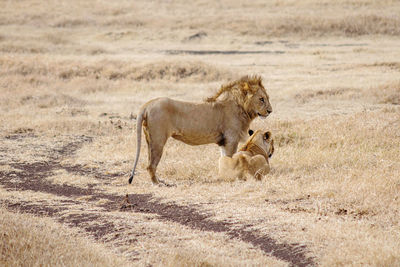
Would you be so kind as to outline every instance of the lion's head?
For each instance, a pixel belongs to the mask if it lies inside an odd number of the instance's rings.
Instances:
[[[245,76],[240,79],[225,85],[223,85],[220,89],[214,96],[207,99],[207,102],[216,102],[217,98],[223,94],[225,96],[224,100],[233,99],[240,106],[241,106],[248,116],[252,119],[256,117],[257,115],[264,118],[268,116],[272,111],[272,107],[269,101],[269,97],[264,87],[260,76]]]
[[[268,132],[264,132],[258,129],[255,133],[251,130],[249,130],[249,133],[250,137],[246,142],[239,150],[240,151],[248,151],[252,153],[254,155],[263,155],[267,161],[272,156],[274,152],[274,141],[272,138],[271,132],[267,131]]]

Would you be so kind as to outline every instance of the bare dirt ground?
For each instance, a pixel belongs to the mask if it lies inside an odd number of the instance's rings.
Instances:
[[[400,59],[400,4],[396,1],[288,1],[220,2],[200,1],[194,4],[178,1],[84,1],[30,1],[1,2],[0,15],[0,226],[0,265],[98,265],[235,266],[246,265],[269,266],[357,265],[390,266],[400,265]],[[275,112],[265,120],[255,119],[251,128],[271,130],[275,140],[275,153],[271,160],[271,173],[261,181],[226,181],[217,177],[218,145],[192,147],[174,140],[168,140],[158,171],[160,178],[177,186],[171,187],[153,186],[146,172],[147,148],[143,143],[137,174],[131,186],[127,182],[136,151],[136,113],[142,104],[155,97],[165,96],[188,101],[201,101],[215,92],[221,84],[248,74],[261,74]],[[53,232],[66,234],[61,238]]]

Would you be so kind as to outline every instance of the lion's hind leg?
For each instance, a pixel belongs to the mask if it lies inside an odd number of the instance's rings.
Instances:
[[[160,179],[157,178],[156,174],[156,170],[162,156],[164,146],[168,138],[168,135],[156,134],[151,134],[151,133],[146,127],[144,131],[146,137],[146,141],[148,146],[148,165],[147,170],[153,183],[154,184],[158,185],[171,186],[175,186],[173,185],[165,182]]]
[[[158,165],[162,155],[163,149],[163,145],[165,144],[158,144],[150,143],[148,147],[148,151],[149,159],[147,170],[150,176],[153,183],[155,184],[159,184],[159,181],[156,176],[156,169]]]

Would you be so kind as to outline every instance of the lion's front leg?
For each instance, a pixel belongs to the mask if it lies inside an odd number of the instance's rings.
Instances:
[[[223,146],[221,146],[221,156],[233,157],[231,156],[235,153],[236,153],[237,148],[238,144],[238,142],[229,142]]]
[[[222,156],[219,160],[219,172],[218,170],[219,177],[227,181],[233,181],[238,178],[242,180],[243,172],[240,167],[241,166],[238,166],[239,162],[237,157],[233,157]]]

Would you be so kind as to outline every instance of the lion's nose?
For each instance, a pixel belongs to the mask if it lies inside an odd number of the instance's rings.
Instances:
[[[272,109],[268,109],[267,112],[268,114],[272,113]]]

